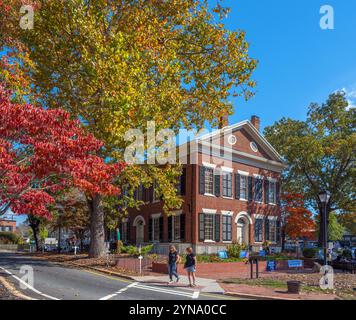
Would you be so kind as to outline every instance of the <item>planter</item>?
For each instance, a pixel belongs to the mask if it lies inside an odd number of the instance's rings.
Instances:
[[[300,294],[301,288],[301,282],[299,281],[288,281],[287,283],[288,293],[295,294]]]

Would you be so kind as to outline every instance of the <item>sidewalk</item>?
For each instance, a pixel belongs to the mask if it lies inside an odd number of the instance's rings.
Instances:
[[[190,289],[195,291],[198,290],[202,292],[212,293],[223,294],[224,292],[223,288],[218,284],[216,280],[203,278],[196,278],[197,287],[190,288],[188,278],[187,276],[181,276],[179,283],[173,282],[172,284],[168,284],[169,279],[168,276],[134,276],[131,278],[138,282],[157,285],[162,286],[166,286],[178,288],[185,288]]]

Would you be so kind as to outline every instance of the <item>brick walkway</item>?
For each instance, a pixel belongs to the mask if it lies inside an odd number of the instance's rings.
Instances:
[[[220,286],[224,289],[225,293],[232,293],[244,295],[251,295],[263,297],[268,298],[266,297],[277,299],[283,299],[288,300],[286,299],[301,300],[334,300],[338,299],[336,295],[330,294],[305,293],[297,294],[290,294],[282,289],[276,289],[263,287],[244,285],[246,284],[228,284],[220,283]]]

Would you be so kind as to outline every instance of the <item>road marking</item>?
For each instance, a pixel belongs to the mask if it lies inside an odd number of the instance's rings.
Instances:
[[[11,273],[11,272],[0,266],[0,269],[4,271],[15,279],[17,280],[28,288],[32,291],[42,296],[52,300],[60,300],[60,299],[53,297],[49,295],[45,294],[38,290],[33,287],[15,275]]]
[[[192,298],[195,299],[197,299],[199,296],[200,292],[199,291],[195,291],[193,294]]]
[[[138,284],[133,287],[136,288],[144,290],[152,291],[161,293],[165,293],[175,295],[183,296],[191,298],[194,298],[194,293],[187,292],[174,290],[161,288],[148,286]]]
[[[112,294],[111,294],[99,299],[100,300],[109,300],[114,297],[120,294],[121,293],[125,292],[128,288],[133,287],[138,283],[136,282],[134,282]]]

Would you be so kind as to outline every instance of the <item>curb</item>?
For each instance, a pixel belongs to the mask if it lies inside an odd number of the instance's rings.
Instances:
[[[10,293],[18,298],[19,298],[23,300],[35,300],[35,299],[28,296],[24,294],[19,291],[8,281],[2,276],[0,276],[0,282]]]
[[[300,299],[286,298],[279,297],[267,296],[257,295],[249,294],[234,292],[225,292],[224,295],[232,296],[237,297],[244,298],[248,298],[258,300],[272,300],[281,301],[285,300],[290,301],[300,301]]]

